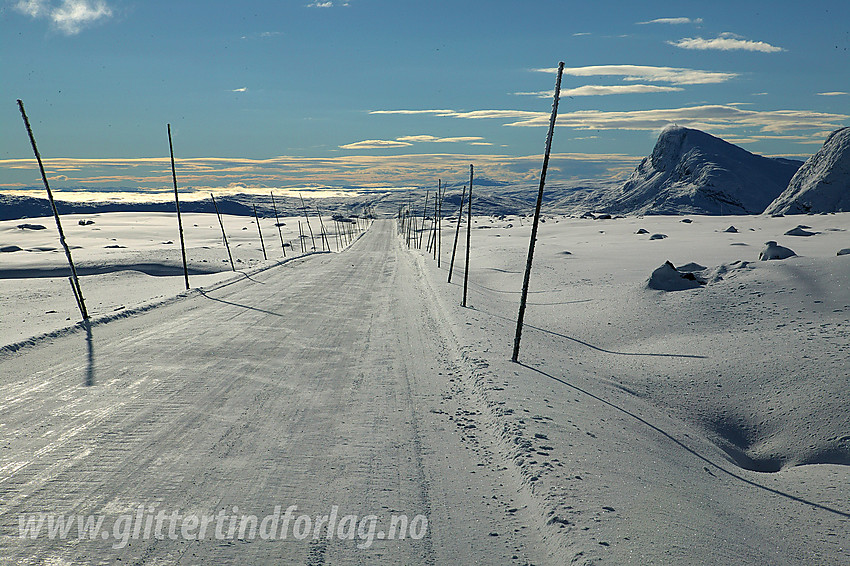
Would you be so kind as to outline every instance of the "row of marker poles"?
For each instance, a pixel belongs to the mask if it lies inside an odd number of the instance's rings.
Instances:
[[[472,223],[472,193],[474,177],[474,165],[470,164],[468,187],[469,191],[467,199],[467,185],[464,185],[461,199],[448,274],[447,282],[451,283],[465,203],[467,214],[467,226],[462,306],[467,307]],[[421,223],[417,227],[417,216],[413,214],[409,196],[407,205],[400,207],[397,216],[397,229],[399,233],[404,235],[407,246],[417,249],[421,249],[424,236],[428,210],[429,192],[426,192]],[[431,254],[441,268],[442,216],[442,205],[445,195],[445,189],[438,178],[438,185],[434,198],[434,209],[425,251]]]
[[[537,198],[521,295],[512,355],[512,361],[517,362],[518,358],[532,264],[539,223],[543,195],[560,97],[560,92],[564,63],[559,62],[553,101]],[[464,276],[462,306],[467,307],[472,221],[472,200],[474,173],[474,167],[471,163],[470,168],[468,201],[465,186],[461,197],[447,281],[451,282],[465,203],[467,208],[466,256]],[[397,220],[399,234],[405,234],[407,246],[411,248],[411,236],[414,248],[421,249],[427,211],[428,194],[426,191],[426,202],[422,217],[419,236],[417,240],[416,218],[411,212],[410,196],[407,205],[399,208]],[[434,253],[439,265],[440,253],[440,228],[442,195],[441,190],[441,183],[438,179],[438,188],[435,195],[435,210],[426,251]]]
[[[17,103],[35,156],[46,192],[49,200],[59,236],[60,242],[65,252],[71,274],[69,278],[74,296],[82,317],[83,321],[88,321],[89,317],[76,268],[72,256],[70,248],[67,243],[56,204],[46,174],[41,156],[22,100],[18,99]],[[180,206],[171,128],[170,122],[167,126],[172,177],[181,246],[181,252],[185,289],[190,288],[182,218]],[[235,272],[235,265],[227,238],[221,214],[214,197],[211,193],[211,200],[218,220],[231,269]],[[271,198],[280,239],[283,257],[286,257],[286,250],[273,192]],[[253,210],[258,229],[264,259],[268,259],[264,243],[258,213],[254,204]],[[304,251],[302,236],[302,252]]]

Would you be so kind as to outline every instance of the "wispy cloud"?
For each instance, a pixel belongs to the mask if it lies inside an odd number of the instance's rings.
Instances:
[[[826,113],[803,110],[783,110],[761,111],[744,109],[731,105],[701,105],[681,108],[617,111],[584,110],[559,114],[557,125],[582,130],[645,130],[656,131],[671,123],[706,130],[732,130],[742,128],[757,128],[764,132],[778,133],[788,131],[812,129],[824,130],[842,127],[850,115]],[[501,120],[505,126],[520,127],[546,127],[551,113],[516,110],[486,110],[464,111],[434,110],[394,110],[372,112],[383,114],[431,113],[435,116],[465,119],[488,119]]]
[[[785,49],[762,41],[754,41],[743,39],[729,32],[720,34],[717,38],[709,39],[705,39],[701,37],[691,38],[684,38],[677,41],[669,41],[666,43],[680,48],[694,50],[720,50],[724,51],[737,50],[741,50],[768,53],[772,53],[785,51]]]
[[[339,146],[342,149],[351,149],[355,150],[368,149],[384,149],[406,147],[411,146],[415,143],[470,143],[477,142],[476,145],[491,145],[489,144],[480,143],[484,138],[476,136],[446,137],[439,137],[431,135],[420,134],[398,137],[394,140],[365,140]]]
[[[306,7],[311,8],[332,8],[338,6],[347,7],[350,3],[347,1],[337,1],[327,0],[325,1],[317,0],[306,5]]]
[[[490,178],[513,182],[537,181],[542,155],[482,155],[455,153],[427,153],[399,155],[351,155],[323,158],[284,156],[265,159],[235,158],[196,158],[175,160],[183,191],[202,193],[205,199],[210,189],[243,192],[245,187],[266,188],[316,185],[320,187],[337,186],[386,187],[389,178],[395,186],[405,186],[431,184],[435,178],[464,180],[468,174],[469,163],[475,163],[477,173]],[[165,191],[172,181],[169,158],[92,159],[48,158],[43,161],[49,176],[64,177],[56,189],[85,186],[91,190],[113,190],[117,187],[127,187],[148,192]],[[591,178],[628,172],[636,165],[641,157],[618,154],[553,153],[550,162],[550,175],[553,180],[580,177]],[[6,190],[42,187],[34,159],[0,160],[0,177],[8,181],[0,185]]]
[[[850,93],[842,91],[832,91],[828,92],[822,92],[816,94],[819,96],[841,96],[850,94]]]
[[[665,86],[638,84],[631,85],[585,85],[574,88],[561,90],[561,96],[595,96],[625,94],[654,93],[682,91],[682,88]],[[554,95],[552,91],[542,91],[538,92],[518,92],[513,94],[520,95],[536,96],[540,98],[550,98]]]
[[[114,13],[105,0],[62,0],[58,3],[50,0],[20,0],[13,5],[14,9],[21,13],[37,19],[46,19],[58,30],[67,35],[74,35],[80,33],[84,28],[97,22],[111,17]]]
[[[428,110],[383,110],[371,111],[370,114],[400,114],[409,115],[430,114],[439,115],[446,114],[450,114],[454,112],[454,110],[446,109],[430,109]]]
[[[259,40],[268,39],[284,35],[284,32],[280,31],[264,31],[266,32],[254,33],[250,34],[241,36],[241,39],[246,40],[254,40],[261,39]]]
[[[655,24],[669,24],[673,25],[692,24],[700,24],[703,22],[702,18],[697,18],[693,19],[685,17],[674,17],[672,18],[660,18],[649,21],[637,22],[638,25]]]
[[[564,69],[564,74],[571,76],[620,76],[626,81],[638,81],[665,82],[678,85],[695,84],[713,84],[726,82],[737,77],[737,73],[707,71],[684,68],[631,65],[601,65],[597,66],[573,67]],[[558,71],[554,67],[544,69],[534,69],[534,71],[553,74]]]
[[[364,140],[357,142],[351,143],[339,146],[342,149],[351,149],[355,150],[364,149],[384,149],[404,147],[414,145],[408,142],[390,140]]]
[[[397,137],[396,140],[406,142],[438,143],[450,143],[473,142],[479,141],[483,139],[482,137],[473,137],[469,136],[459,137],[438,137],[430,135],[413,135],[409,136]]]

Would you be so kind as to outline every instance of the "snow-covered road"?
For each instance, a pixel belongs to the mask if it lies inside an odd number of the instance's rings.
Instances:
[[[476,399],[453,382],[463,369],[456,347],[413,257],[402,249],[391,221],[378,221],[345,253],[316,255],[261,272],[233,284],[193,294],[144,313],[52,339],[0,357],[0,432],[0,560],[10,563],[40,563],[327,564],[481,564],[537,562],[542,554],[528,494],[509,466],[503,466],[486,430],[475,425]],[[44,531],[36,539],[19,539],[19,522],[33,513],[104,517],[103,530],[92,540],[78,540],[76,523],[65,540],[50,540]],[[250,518],[244,536],[227,536],[231,517],[256,516],[258,523],[296,504],[284,541],[278,536],[250,535]],[[393,516],[421,517],[403,540],[383,540]],[[356,531],[349,523],[316,529],[324,515],[335,515],[357,515]],[[223,520],[210,523],[204,538],[192,521],[223,512]],[[461,429],[445,417],[451,412],[470,415]]]

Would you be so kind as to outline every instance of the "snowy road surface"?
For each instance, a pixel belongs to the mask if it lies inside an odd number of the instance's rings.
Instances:
[[[475,415],[475,398],[445,397],[462,362],[411,256],[401,249],[392,221],[378,222],[345,253],[317,255],[258,273],[245,280],[188,297],[138,315],[49,340],[0,358],[2,445],[0,449],[0,561],[12,564],[120,563],[239,564],[264,563],[297,564],[475,564],[538,562],[542,553],[526,492],[509,466],[503,466],[485,431],[477,436],[472,416],[465,435],[445,419],[448,407]],[[49,515],[103,517],[103,529],[91,540],[79,539],[76,522],[64,540],[52,540],[42,530],[36,538],[19,538],[20,520]],[[250,518],[240,538],[242,516],[255,516],[258,522],[297,504],[282,541],[282,517],[275,536],[264,539],[261,526],[252,537]],[[411,528],[404,540],[380,540],[394,515],[427,517],[427,532]],[[337,521],[330,539],[326,525],[317,532],[317,518],[356,515],[356,527]],[[201,541],[195,520],[214,517]]]

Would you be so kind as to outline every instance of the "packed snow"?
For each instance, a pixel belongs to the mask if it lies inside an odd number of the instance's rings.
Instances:
[[[548,215],[540,226],[518,365],[509,361],[530,230],[527,217],[475,216],[471,236],[468,309],[460,306],[464,251],[462,237],[452,284],[446,282],[455,224],[444,221],[439,268],[428,249],[409,249],[392,220],[380,220],[341,253],[302,255],[295,216],[282,219],[287,263],[273,219],[260,220],[269,259],[265,262],[253,218],[224,215],[237,271],[232,271],[214,214],[184,215],[192,291],[185,292],[174,214],[107,213],[64,217],[68,241],[81,272],[81,286],[96,324],[85,336],[51,217],[26,219],[46,229],[19,228],[21,221],[0,222],[1,331],[1,350],[5,443],[0,462],[5,508],[1,554],[23,563],[112,560],[179,563],[282,560],[306,563],[758,564],[836,564],[844,562],[850,545],[850,387],[850,290],[850,254],[850,213],[805,217],[809,237],[785,236],[800,224],[799,217],[739,216],[731,232],[727,216],[584,218]],[[338,503],[366,512],[426,512],[430,528],[425,540],[377,541],[367,550],[342,541],[141,541],[115,551],[110,542],[18,540],[16,512],[113,512],[147,502],[170,508],[261,507],[271,501],[297,501],[314,513]],[[756,261],[784,250],[795,249],[781,261]],[[333,253],[338,244],[325,219]],[[313,217],[317,251],[323,251]]]

